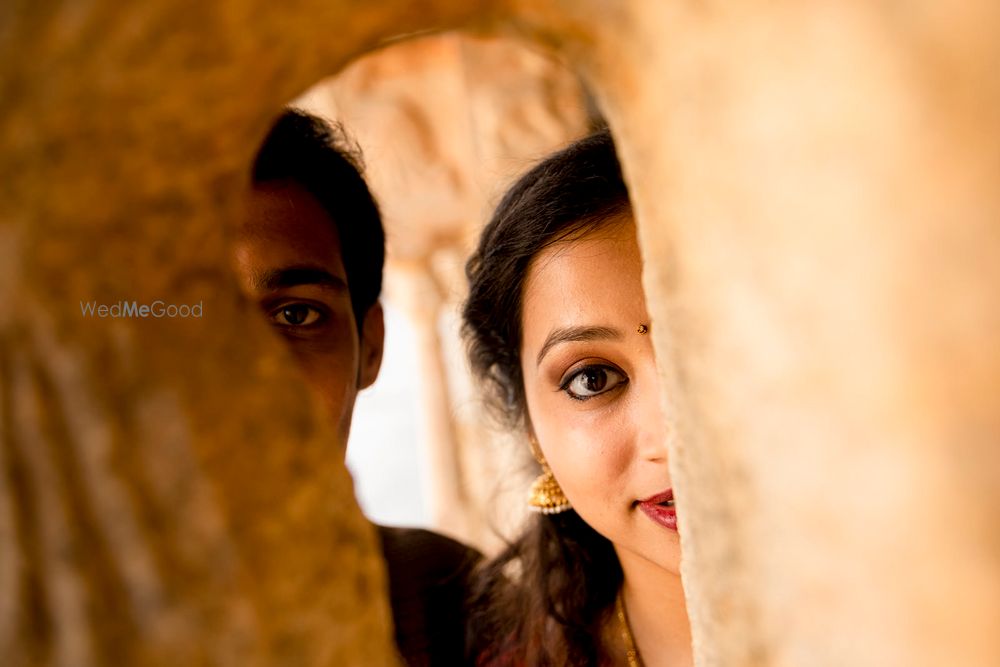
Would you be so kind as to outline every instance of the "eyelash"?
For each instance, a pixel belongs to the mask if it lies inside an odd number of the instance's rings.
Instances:
[[[307,303],[297,302],[290,302],[271,309],[268,314],[268,317],[273,324],[284,329],[297,329],[314,327],[326,321],[327,315],[321,308]],[[316,314],[316,320],[312,322],[298,324],[278,322],[276,318],[283,314],[285,311],[294,308],[303,308]],[[309,318],[311,314],[307,313],[305,319]]]
[[[559,389],[565,393],[570,398],[577,401],[586,401],[619,389],[629,382],[627,375],[620,369],[614,366],[607,364],[589,364],[573,371],[569,374],[561,381]],[[616,375],[622,379],[609,388],[604,389],[594,394],[583,396],[577,394],[570,390],[571,386],[576,379],[589,371],[601,371]]]

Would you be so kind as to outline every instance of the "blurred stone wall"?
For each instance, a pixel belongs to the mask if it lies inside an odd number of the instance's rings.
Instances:
[[[697,656],[700,665],[994,665],[1000,663],[1000,345],[1000,189],[1000,7],[994,2],[682,4],[658,0],[369,3],[342,1],[182,3],[52,3],[12,0],[0,6],[0,650],[6,664],[392,664],[382,571],[345,475],[285,353],[237,293],[227,269],[225,235],[253,149],[279,106],[389,37],[462,26],[531,40],[572,64],[594,92],[616,135],[638,212],[658,356],[671,390],[672,458]],[[204,305],[201,320],[88,320],[77,303],[130,299]]]

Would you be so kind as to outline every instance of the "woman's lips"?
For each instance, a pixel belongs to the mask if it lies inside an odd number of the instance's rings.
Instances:
[[[639,507],[651,520],[660,525],[673,531],[677,531],[677,525],[676,510],[673,503],[673,493],[671,488],[656,494],[638,502]]]

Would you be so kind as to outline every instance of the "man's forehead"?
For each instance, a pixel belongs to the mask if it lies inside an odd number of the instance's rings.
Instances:
[[[284,284],[301,284],[305,282],[335,286],[337,282],[347,284],[338,230],[325,209],[304,188],[285,185],[276,187],[264,186],[252,190],[241,228],[236,241],[236,253],[244,273],[255,283],[279,281]]]

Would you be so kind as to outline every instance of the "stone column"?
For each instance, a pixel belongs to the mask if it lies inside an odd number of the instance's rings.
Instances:
[[[422,433],[416,439],[422,446],[424,453],[424,486],[433,528],[466,540],[470,530],[470,507],[465,491],[459,443],[453,417],[453,405],[449,384],[449,370],[445,362],[440,326],[444,296],[428,261],[412,262],[394,265],[390,287],[392,300],[401,306],[414,326],[417,337],[417,350],[420,373],[420,392]]]
[[[670,390],[671,454],[684,549],[685,579],[700,665],[1000,665],[1000,477],[1000,223],[1000,4],[986,0],[961,3],[798,2],[692,3],[632,1],[571,12],[568,3],[518,3],[526,33],[550,44],[586,71],[615,132],[636,206],[658,357]]]

